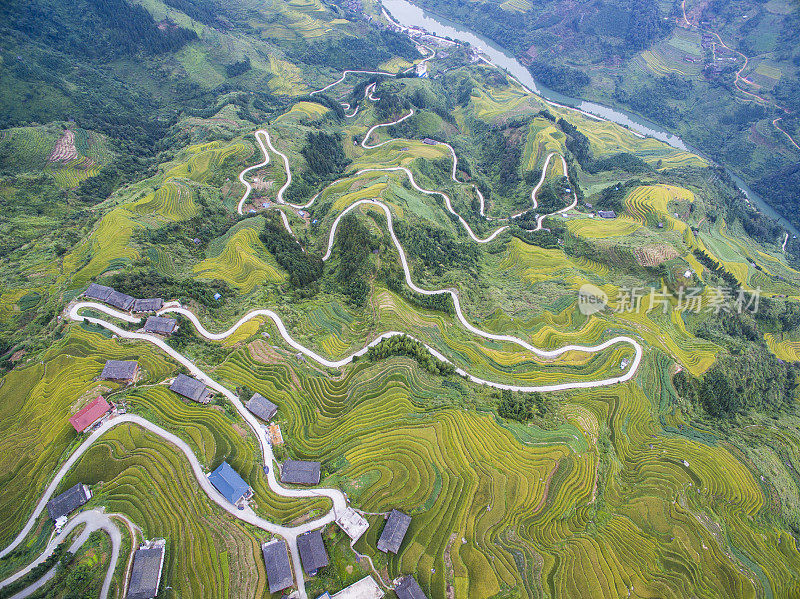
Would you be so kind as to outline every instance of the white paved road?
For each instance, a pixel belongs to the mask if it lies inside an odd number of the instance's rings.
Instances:
[[[0,588],[4,587],[27,575],[33,568],[46,561],[53,553],[58,545],[62,543],[77,526],[85,524],[85,527],[73,542],[68,551],[74,554],[86,542],[91,534],[99,529],[105,531],[110,537],[112,548],[109,564],[100,595],[100,599],[107,599],[121,548],[121,534],[117,526],[101,509],[90,509],[80,513],[69,521],[61,532],[49,542],[42,554],[35,560],[24,568],[0,583]],[[30,595],[49,581],[56,574],[56,567],[46,573],[32,585],[12,597],[21,599]],[[56,485],[51,485],[42,500],[46,503],[52,494],[52,489],[56,488],[75,460],[61,468],[54,481]],[[18,536],[13,543],[2,552],[3,556],[15,548],[24,537]],[[79,448],[76,459],[87,449],[90,444],[85,443]],[[38,515],[35,511],[28,524],[34,523]]]

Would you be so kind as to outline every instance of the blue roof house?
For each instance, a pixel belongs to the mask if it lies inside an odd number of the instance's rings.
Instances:
[[[248,498],[251,493],[249,486],[231,466],[226,462],[224,462],[209,475],[209,480],[218,491],[230,502],[235,505],[239,503],[244,498]]]

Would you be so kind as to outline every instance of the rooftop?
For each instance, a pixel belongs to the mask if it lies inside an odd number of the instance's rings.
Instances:
[[[337,525],[354,541],[358,540],[369,528],[369,522],[351,507],[347,507],[335,520]]]
[[[163,544],[151,547],[139,549],[135,552],[128,591],[127,599],[151,599],[157,595],[162,571],[165,552]]]
[[[91,497],[91,493],[85,485],[79,483],[50,500],[47,504],[48,513],[51,519],[55,521],[60,517],[70,514],[79,507],[85,504]]]
[[[206,385],[200,381],[196,379],[183,374],[179,374],[170,386],[169,389],[180,395],[196,402],[205,404],[209,402],[211,394],[208,390]]]
[[[381,599],[385,594],[375,581],[372,576],[367,576],[333,595],[331,599]]]
[[[101,301],[105,301],[114,291],[114,289],[110,287],[93,283],[92,282],[84,293],[83,292],[84,297]]]
[[[145,299],[135,299],[133,303],[132,311],[138,313],[155,312],[159,310],[163,307],[164,302],[162,298],[149,298]]]
[[[427,597],[415,579],[410,574],[399,579],[395,587],[395,592],[398,598],[399,599],[427,599]]]
[[[325,548],[321,533],[319,529],[302,534],[297,537],[297,544],[303,568],[308,575],[313,575],[321,568],[326,567],[329,563],[329,558]]]
[[[252,397],[246,404],[247,409],[255,415],[265,421],[268,421],[275,416],[278,407],[259,393],[255,393]]]
[[[319,484],[321,476],[321,462],[286,460],[281,468],[281,481],[286,483],[301,484]]]
[[[262,551],[265,562],[270,593],[275,593],[293,586],[294,582],[286,542],[280,539],[276,539],[262,545]]]
[[[104,397],[100,396],[75,413],[69,420],[77,432],[83,432],[111,410],[111,406]]]
[[[130,380],[134,378],[138,369],[138,363],[135,361],[108,360],[105,365],[101,374],[101,378],[105,380],[113,380],[117,381],[124,380]]]
[[[130,310],[134,302],[134,298],[131,296],[118,291],[113,291],[107,298],[105,302],[121,310]]]
[[[214,486],[230,503],[235,504],[247,494],[250,489],[248,484],[241,477],[227,462],[224,462],[209,475],[209,480]]]
[[[177,327],[177,322],[175,319],[156,316],[149,316],[144,325],[145,332],[161,334],[170,334],[174,332]]]
[[[411,521],[411,517],[406,514],[395,509],[393,509],[388,517],[381,535],[377,543],[377,548],[384,552],[391,552],[397,555]]]

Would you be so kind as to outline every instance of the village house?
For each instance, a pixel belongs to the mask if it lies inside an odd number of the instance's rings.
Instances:
[[[617,217],[615,211],[611,210],[600,210],[599,209],[598,214],[601,218],[608,219],[613,219]]]
[[[106,416],[113,408],[103,396],[100,396],[85,406],[72,416],[69,421],[78,433],[81,433],[92,427]]]
[[[70,514],[90,500],[93,495],[86,484],[78,483],[52,499],[47,503],[48,515],[54,522]]]
[[[135,299],[131,296],[115,290],[108,297],[105,301],[110,305],[121,310],[127,311],[131,309]]]
[[[114,289],[110,287],[101,285],[95,283],[91,283],[83,294],[83,296],[87,298],[105,302],[112,293],[114,293]]]
[[[165,556],[165,547],[166,541],[162,539],[157,539],[152,541],[143,543],[134,555],[127,595],[127,599],[153,599],[158,594]]]
[[[286,543],[281,539],[274,539],[262,545],[262,552],[264,559],[267,573],[268,583],[270,593],[276,593],[293,586],[294,582]]]
[[[377,548],[385,553],[391,552],[397,554],[403,541],[411,521],[411,517],[399,510],[393,509],[388,517],[381,535],[377,543]]]
[[[329,564],[329,557],[326,551],[320,530],[318,529],[297,536],[297,545],[304,571],[310,576],[314,576],[322,568]]]
[[[256,416],[267,422],[273,418],[277,412],[277,406],[258,393],[255,393],[249,401],[245,405],[248,410]]]
[[[155,313],[163,307],[164,301],[162,298],[147,298],[145,299],[135,299],[133,303],[132,312],[137,313]]]
[[[212,393],[205,384],[198,380],[183,374],[179,374],[168,388],[172,391],[186,398],[201,404],[208,404],[212,398]]]
[[[281,469],[281,482],[295,484],[313,485],[319,484],[321,476],[321,462],[286,460]]]
[[[107,360],[100,377],[103,380],[107,380],[117,382],[134,382],[139,373],[139,366],[137,361]]]
[[[227,462],[223,462],[208,477],[213,486],[231,503],[238,506],[252,496],[252,491],[249,486],[233,468]]]
[[[177,322],[175,319],[156,316],[149,316],[145,322],[143,330],[148,333],[153,333],[161,335],[169,335],[174,333],[177,329]]]
[[[411,575],[400,577],[395,586],[395,593],[399,599],[428,599],[418,583]]]

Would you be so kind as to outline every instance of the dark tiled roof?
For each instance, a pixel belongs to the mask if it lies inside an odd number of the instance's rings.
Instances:
[[[95,423],[99,419],[105,415],[112,408],[104,397],[100,396],[75,413],[69,420],[77,432],[82,432]]]
[[[281,471],[281,481],[286,483],[303,484],[319,484],[321,475],[321,466],[320,462],[288,460],[284,462]]]
[[[111,294],[114,293],[114,289],[110,287],[96,284],[97,283],[91,283],[87,289],[83,294],[85,297],[102,301],[106,301]]]
[[[256,392],[246,404],[248,410],[263,420],[268,421],[275,416],[277,410],[277,406]]]
[[[315,530],[298,536],[297,541],[298,548],[304,571],[310,575],[312,575],[321,568],[329,565],[329,558],[325,548],[320,530]]]
[[[135,299],[131,296],[114,290],[105,301],[109,304],[121,310],[129,310],[133,305]]]
[[[398,598],[399,599],[428,599],[418,583],[410,574],[401,578],[395,587],[395,592]]]
[[[601,218],[605,218],[612,219],[617,217],[616,213],[612,210],[600,210],[599,209],[598,214]]]
[[[232,504],[236,504],[249,490],[249,485],[241,477],[227,462],[224,462],[209,475],[209,480],[220,493]]]
[[[177,322],[175,319],[155,316],[149,316],[146,321],[144,327],[145,332],[161,334],[170,334],[174,332],[177,326]]]
[[[162,298],[149,298],[145,299],[135,299],[133,303],[132,311],[138,313],[155,312],[159,310],[163,307],[164,302]]]
[[[137,550],[134,557],[127,599],[151,599],[157,595],[164,558],[164,546],[159,546]]]
[[[200,403],[208,403],[211,395],[205,384],[198,380],[183,374],[179,374],[172,383],[169,388],[180,395],[187,398]]]
[[[129,380],[134,377],[138,368],[138,363],[135,361],[108,360],[105,365],[101,374],[101,378],[107,380]]]
[[[377,548],[384,552],[391,552],[397,554],[411,521],[411,517],[406,514],[393,508],[388,518],[377,544]]]
[[[85,504],[89,498],[83,484],[78,483],[66,491],[55,497],[50,500],[47,505],[48,513],[51,519],[56,520],[60,517],[71,513],[79,507]]]
[[[293,586],[294,582],[287,547],[285,541],[277,539],[262,545],[262,552],[264,557],[266,568],[270,593],[275,593]]]

